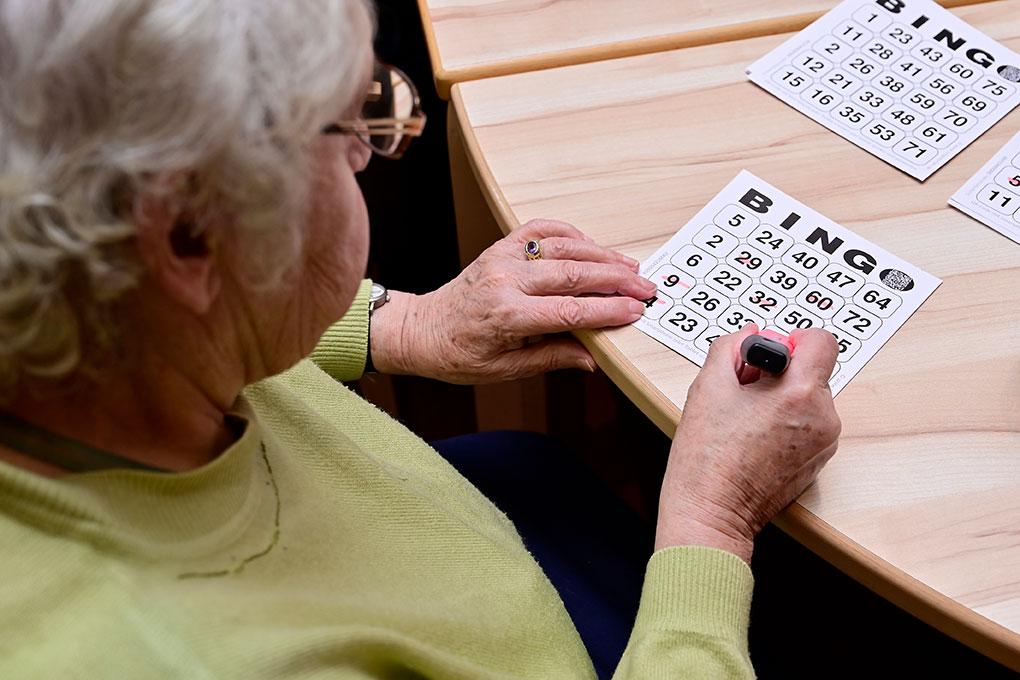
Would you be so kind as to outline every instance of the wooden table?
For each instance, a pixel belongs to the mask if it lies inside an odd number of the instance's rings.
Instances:
[[[446,100],[453,83],[481,78],[599,60],[800,30],[837,4],[840,0],[771,0],[763,3],[744,0],[642,0],[635,2],[617,0],[418,0],[431,58],[437,91]],[[984,0],[937,0],[946,7],[959,6]]]
[[[535,217],[555,217],[573,222],[602,243],[643,261],[743,168],[882,247],[943,279],[944,283],[835,400],[844,425],[840,451],[813,486],[777,520],[782,527],[820,555],[900,606],[998,661],[1020,670],[1020,332],[1020,246],[946,205],[946,201],[1020,126],[1020,109],[1012,113],[923,184],[842,139],[749,82],[744,68],[788,37],[778,35],[468,82],[453,87],[453,105],[475,174],[503,230]],[[580,334],[607,374],[666,432],[672,434],[696,366],[632,327]],[[1007,0],[955,9],[956,14],[1020,52],[1020,13],[1015,0]]]

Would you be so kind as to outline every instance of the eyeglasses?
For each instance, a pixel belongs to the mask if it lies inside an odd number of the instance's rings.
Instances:
[[[372,80],[358,120],[337,121],[322,129],[324,134],[355,135],[374,152],[386,158],[398,159],[407,149],[412,138],[422,135],[426,120],[417,91],[410,79],[400,69],[376,61]]]

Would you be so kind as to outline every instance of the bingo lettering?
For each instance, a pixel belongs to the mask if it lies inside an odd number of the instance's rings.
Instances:
[[[948,28],[940,28],[933,38],[934,43],[943,43],[945,47],[954,52],[960,52],[962,47],[967,43],[967,39],[963,37],[958,37]],[[987,68],[993,66],[995,62],[995,57],[980,47],[971,47],[962,52],[968,59],[981,68]],[[876,5],[896,15],[902,15],[907,8],[905,0],[877,0]],[[1020,61],[1013,64],[1002,65],[997,69],[998,73],[1008,80],[1015,82],[1020,81]],[[931,21],[928,16],[921,14],[910,23],[911,27],[920,29]]]

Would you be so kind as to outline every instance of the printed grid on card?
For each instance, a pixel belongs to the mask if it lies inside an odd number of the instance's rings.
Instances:
[[[1020,243],[1020,133],[1017,134],[959,190],[949,200],[950,204],[1003,234],[1016,242]]]
[[[840,352],[830,383],[834,396],[847,384],[935,289],[942,282],[816,212],[744,170],[642,266],[641,274],[658,284],[658,295],[646,301],[646,314],[635,323],[639,329],[701,366],[713,341],[750,323],[788,335],[795,329],[815,327],[829,330],[836,338]]]
[[[931,0],[847,0],[747,69],[750,80],[824,126],[914,177],[924,180],[1020,103],[1020,56],[973,28]]]

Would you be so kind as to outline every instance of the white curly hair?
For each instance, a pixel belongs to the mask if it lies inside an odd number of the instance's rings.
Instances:
[[[118,350],[115,303],[136,285],[142,270],[132,243],[136,228],[121,199],[156,190],[155,178],[183,171],[188,199],[196,207],[214,205],[244,230],[253,270],[265,281],[279,280],[301,252],[300,232],[292,226],[300,219],[310,178],[309,141],[362,93],[356,91],[371,58],[372,13],[365,0],[0,0],[0,393],[10,394],[24,376],[62,378],[90,365],[89,356]]]

